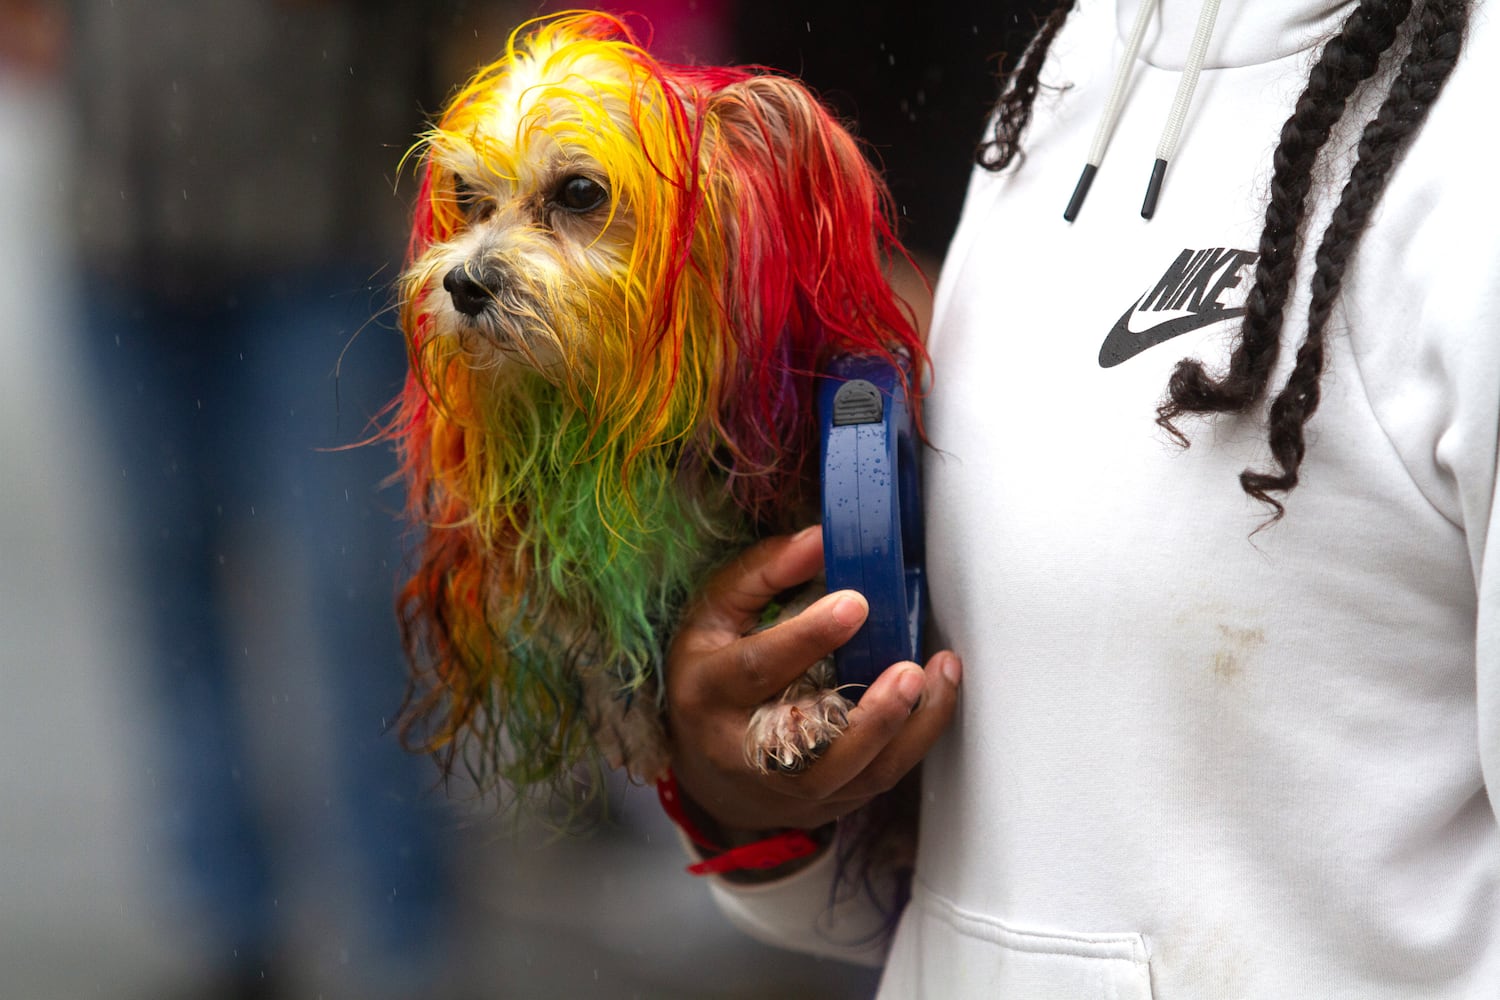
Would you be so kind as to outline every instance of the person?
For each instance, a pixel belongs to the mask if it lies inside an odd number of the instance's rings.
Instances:
[[[927,567],[938,651],[925,664],[894,664],[865,694],[846,733],[801,777],[753,775],[737,759],[738,735],[750,708],[849,636],[865,612],[858,594],[833,593],[798,618],[755,636],[740,634],[768,595],[817,571],[817,532],[762,543],[722,572],[684,621],[670,652],[668,700],[679,792],[726,840],[777,827],[818,827],[845,816],[921,762],[920,839],[911,899],[889,939],[859,897],[835,895],[833,852],[790,863],[767,882],[714,878],[711,890],[729,917],[759,938],[884,967],[881,997],[1169,998],[1174,997],[1479,998],[1500,983],[1500,828],[1489,787],[1500,767],[1500,576],[1491,569],[1500,395],[1499,194],[1474,139],[1500,86],[1500,26],[1483,0],[1263,0],[1254,4],[1067,0],[1049,15],[1001,94],[940,279],[930,342],[934,374],[926,404]]]
[[[388,451],[356,444],[400,383],[405,354],[376,320],[402,241],[403,207],[390,181],[427,79],[426,16],[396,4],[221,2],[138,6],[82,5],[72,20],[75,107],[80,149],[73,204],[95,393],[112,416],[110,462],[122,508],[119,544],[136,568],[145,637],[140,667],[155,715],[142,723],[159,739],[161,796],[147,837],[169,860],[158,890],[186,952],[201,952],[205,982],[186,985],[194,995],[286,996],[317,974],[362,997],[431,995],[458,987],[448,961],[456,904],[450,867],[457,822],[433,791],[434,771],[386,732],[405,688],[391,597],[401,554],[393,501],[376,491],[393,466]],[[327,780],[292,780],[269,746],[298,747],[294,773]],[[323,927],[316,962],[301,961],[306,926]]]

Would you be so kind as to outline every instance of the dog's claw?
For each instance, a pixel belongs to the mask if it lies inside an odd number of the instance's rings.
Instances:
[[[835,690],[815,688],[800,682],[801,691],[788,691],[779,701],[762,705],[752,717],[745,739],[745,757],[750,765],[763,773],[795,774],[806,770],[847,726],[850,703]]]

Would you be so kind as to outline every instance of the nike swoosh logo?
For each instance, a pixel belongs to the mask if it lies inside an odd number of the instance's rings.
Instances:
[[[1129,320],[1146,296],[1144,295],[1132,304],[1116,322],[1107,335],[1100,349],[1098,361],[1101,368],[1113,367],[1150,348],[1187,333],[1219,322],[1243,316],[1246,311],[1244,307],[1206,310],[1169,320],[1142,331],[1132,331],[1129,327]]]

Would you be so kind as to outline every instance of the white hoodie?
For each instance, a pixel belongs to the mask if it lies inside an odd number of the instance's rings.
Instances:
[[[1500,826],[1486,789],[1500,774],[1500,532],[1490,543],[1500,402],[1500,185],[1494,177],[1494,100],[1500,96],[1500,34],[1479,3],[1461,63],[1390,185],[1350,269],[1329,329],[1329,362],[1301,476],[1282,523],[1252,536],[1267,510],[1241,493],[1238,473],[1268,466],[1260,419],[1184,420],[1193,447],[1176,448],[1153,421],[1171,366],[1186,355],[1219,369],[1252,273],[1276,139],[1320,46],[1354,5],[1280,0],[1225,0],[1155,218],[1140,218],[1141,200],[1199,11],[1197,0],[1163,0],[1136,62],[1109,150],[1076,223],[1062,220],[1136,14],[1136,0],[1083,0],[1051,48],[1022,162],[998,176],[977,171],[940,284],[932,342],[936,376],[927,414],[934,450],[926,467],[928,564],[939,641],[964,657],[965,682],[957,720],[925,764],[921,844],[914,893],[888,956],[881,996],[1026,1000],[1500,998]],[[756,935],[831,955],[869,959],[852,941],[868,919],[851,906],[827,913],[827,861],[787,881],[759,889],[714,888],[728,914]],[[1287,310],[1283,345],[1301,342],[1307,269]],[[1295,346],[1285,346],[1273,389],[1283,383]],[[1308,228],[1316,244],[1329,203]]]

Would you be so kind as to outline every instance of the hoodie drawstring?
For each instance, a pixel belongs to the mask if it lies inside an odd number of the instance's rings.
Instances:
[[[1168,162],[1176,151],[1213,33],[1220,0],[1203,0],[1186,64],[1182,72],[1169,116],[1161,137],[1141,213],[1142,217],[1150,220],[1154,213]]]
[[[1122,112],[1125,94],[1156,0],[1141,0],[1121,61],[1117,69],[1110,93],[1092,142],[1085,166],[1064,214],[1065,221],[1074,221],[1106,151],[1115,126]]]
[[[1194,35],[1171,109],[1161,137],[1141,213],[1147,219],[1153,217],[1168,163],[1176,151],[1213,33],[1221,0],[1203,0]],[[1123,108],[1124,98],[1141,45],[1158,0],[1141,0],[1084,168],[1064,214],[1065,221],[1074,222],[1106,151]]]

